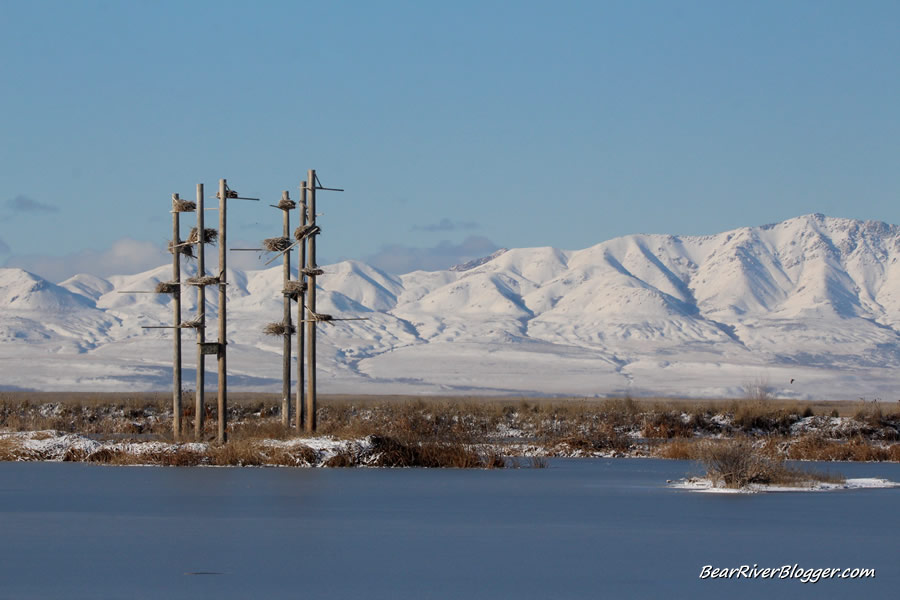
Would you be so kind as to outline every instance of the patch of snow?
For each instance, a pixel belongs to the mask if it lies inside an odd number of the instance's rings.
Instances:
[[[841,483],[834,483],[811,481],[795,485],[785,485],[751,484],[742,488],[728,488],[721,485],[716,485],[711,479],[705,478],[693,477],[676,481],[667,482],[668,486],[674,489],[681,489],[696,492],[730,494],[749,494],[771,492],[817,492],[860,489],[879,489],[900,487],[900,483],[878,478],[859,478],[847,479]]]

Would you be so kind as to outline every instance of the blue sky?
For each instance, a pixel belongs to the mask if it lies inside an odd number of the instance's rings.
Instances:
[[[416,267],[437,268],[502,247],[553,246],[576,250],[629,232],[700,234],[772,222],[808,213],[900,223],[900,35],[900,2],[652,2],[428,2],[1,1],[0,68],[4,91],[0,96],[0,264],[18,265],[57,280],[74,271],[127,272],[165,262],[159,248],[169,236],[169,197],[174,191],[191,198],[199,181],[211,191],[222,176],[241,193],[276,201],[283,189],[295,193],[308,168],[316,168],[323,183],[348,191],[320,197],[320,262],[355,257],[398,271]],[[280,233],[280,215],[263,204],[241,203],[229,211],[229,239],[248,243]]]

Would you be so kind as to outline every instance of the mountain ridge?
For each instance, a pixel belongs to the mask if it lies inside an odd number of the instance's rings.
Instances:
[[[900,364],[900,227],[880,222],[835,218],[816,213],[770,224],[705,235],[631,234],[573,251],[546,247],[506,249],[448,270],[393,275],[356,260],[322,266],[326,274],[319,278],[319,312],[368,318],[321,329],[321,380],[326,391],[374,390],[419,393],[535,393],[593,395],[625,393],[700,396],[737,394],[746,381],[761,376],[777,380],[780,394],[799,397],[838,393],[842,397],[892,393],[891,369]],[[127,379],[129,384],[148,390],[162,381],[168,359],[164,332],[139,328],[172,320],[167,297],[119,292],[148,289],[169,276],[165,265],[139,274],[101,278],[82,274],[44,288],[42,300],[23,300],[24,280],[41,286],[14,268],[0,271],[0,355],[14,354],[12,346],[39,346],[76,364],[82,354],[103,353],[106,346],[121,350],[115,365],[129,374],[135,370],[131,355],[154,375]],[[229,269],[229,344],[248,361],[246,367],[236,367],[235,378],[274,388],[280,371],[274,369],[281,344],[258,333],[264,323],[281,319],[281,266],[246,273]],[[46,378],[28,372],[8,385],[43,388]],[[95,375],[80,378],[83,385],[114,385],[121,378]],[[23,343],[30,319],[44,336]],[[195,293],[184,296],[185,316],[195,309]],[[780,385],[791,379],[805,382],[806,387]]]

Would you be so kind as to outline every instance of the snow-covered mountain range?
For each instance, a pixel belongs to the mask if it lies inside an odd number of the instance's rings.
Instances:
[[[368,318],[319,326],[319,383],[324,392],[498,394],[740,396],[747,384],[767,380],[779,395],[802,398],[896,398],[900,344],[900,226],[814,215],[760,227],[748,227],[710,236],[629,235],[574,252],[546,247],[508,250],[450,270],[391,275],[354,260],[325,266],[319,281],[318,309],[335,316]],[[165,389],[171,385],[171,330],[140,328],[145,325],[172,324],[170,296],[121,292],[153,289],[157,282],[170,280],[170,264],[141,273],[103,278],[80,274],[56,285],[20,269],[0,269],[0,389],[117,390]],[[265,337],[261,328],[281,316],[281,266],[263,271],[228,271],[230,388],[280,390],[281,338]],[[193,382],[193,331],[184,329],[186,388]],[[185,320],[197,309],[193,288],[182,299]],[[214,358],[207,365],[214,378]]]

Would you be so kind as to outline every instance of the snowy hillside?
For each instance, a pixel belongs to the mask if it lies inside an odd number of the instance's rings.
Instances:
[[[510,249],[447,271],[391,275],[353,260],[325,266],[318,296],[319,312],[368,319],[320,326],[320,384],[325,392],[394,393],[489,393],[595,395],[630,393],[693,396],[736,396],[749,381],[768,380],[781,396],[896,399],[894,372],[900,364],[900,228],[892,225],[807,215],[773,225],[744,228],[711,236],[629,235],[576,251],[541,248]],[[139,274],[101,278],[80,274],[57,286],[19,269],[0,269],[0,387],[36,389],[163,389],[170,385],[171,329],[140,329],[144,325],[171,324],[169,296],[120,292],[148,290],[171,276],[167,265]],[[280,339],[261,334],[264,323],[281,320],[281,266],[268,270],[228,273],[230,385],[251,389],[280,390]],[[190,288],[183,297],[184,319],[196,310],[196,292]],[[193,353],[187,353],[185,381],[192,381]],[[183,332],[189,345],[194,333]]]

